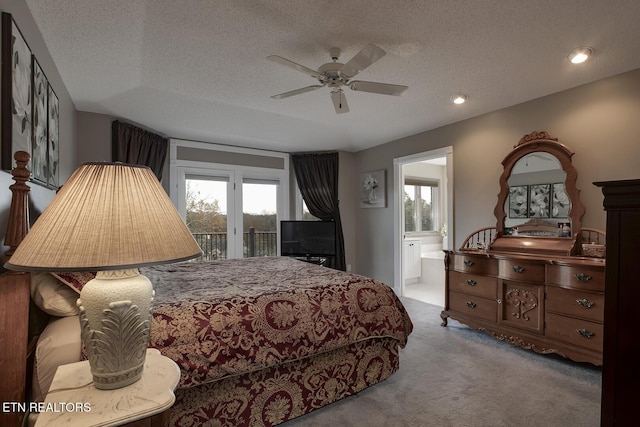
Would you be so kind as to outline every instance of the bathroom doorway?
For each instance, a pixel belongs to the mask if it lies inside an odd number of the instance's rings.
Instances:
[[[395,288],[400,290],[400,295],[444,307],[444,250],[453,247],[453,165],[452,146],[439,149],[394,159],[394,210],[395,240],[394,244],[395,264]]]

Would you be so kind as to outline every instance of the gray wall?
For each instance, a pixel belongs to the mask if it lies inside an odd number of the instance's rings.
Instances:
[[[77,157],[78,165],[88,162],[109,162],[112,160],[111,153],[111,124],[114,119],[110,116],[101,114],[85,112],[77,112],[77,139],[78,143],[77,150]]]
[[[575,151],[573,162],[578,172],[578,186],[587,211],[583,219],[584,227],[605,228],[605,213],[602,207],[603,198],[600,189],[593,185],[593,181],[640,178],[640,69],[460,122],[398,140],[356,153],[355,176],[367,170],[387,169],[387,193],[392,201],[395,184],[393,180],[393,159],[446,146],[453,145],[454,171],[454,226],[450,228],[458,248],[467,235],[476,229],[496,224],[493,213],[499,189],[498,180],[502,171],[501,161],[512,149],[522,136],[533,131],[545,130]],[[357,239],[356,249],[358,272],[393,285],[394,271],[394,221],[391,201],[385,209],[357,209],[354,223]]]
[[[582,224],[588,227],[605,228],[601,191],[591,183],[602,180],[639,178],[640,146],[640,69],[454,124],[398,140],[356,153],[340,152],[340,171],[339,196],[345,239],[346,260],[355,272],[393,284],[394,270],[393,238],[393,159],[404,156],[452,145],[454,160],[454,223],[448,230],[454,233],[456,247],[475,229],[495,224],[493,213],[499,189],[498,180],[502,170],[501,162],[522,136],[536,130],[546,130],[575,151],[573,161],[579,173],[578,182],[587,211]],[[110,159],[110,124],[113,117],[89,113],[78,113],[78,161]],[[360,172],[387,169],[387,207],[379,209],[360,209],[357,199],[357,183]]]
[[[76,135],[75,131],[76,119],[76,109],[64,84],[25,2],[12,0],[0,0],[0,11],[13,14],[13,18],[23,35],[32,52],[36,57],[48,80],[54,89],[59,99],[60,113],[59,133],[60,149],[60,182],[64,183],[77,166],[76,153]],[[7,221],[11,195],[6,189],[13,182],[9,173],[0,170],[0,225],[0,241],[4,242],[5,226]],[[32,209],[31,220],[33,221],[54,196],[55,192],[32,183],[31,187],[30,202]]]
[[[77,162],[78,166],[86,162],[112,162],[111,141],[111,128],[113,120],[120,120],[148,130],[152,132],[157,132],[140,125],[124,119],[102,114],[86,112],[77,112],[77,121],[76,125],[77,141]],[[162,183],[163,187],[168,194],[169,192],[169,159],[168,155],[163,169]]]
[[[357,240],[355,224],[358,207],[358,190],[357,177],[353,172],[356,166],[354,153],[346,152],[339,152],[339,184],[338,193],[340,204],[339,204],[345,244],[345,258],[348,270],[354,271],[358,271],[356,252],[356,244]]]

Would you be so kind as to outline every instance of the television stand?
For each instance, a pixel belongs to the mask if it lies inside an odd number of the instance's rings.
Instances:
[[[322,266],[327,266],[327,265],[329,261],[329,257],[318,257],[306,256],[300,257],[298,256],[293,258],[306,262]]]

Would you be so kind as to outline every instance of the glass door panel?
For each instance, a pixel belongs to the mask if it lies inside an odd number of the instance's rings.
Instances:
[[[244,178],[242,183],[243,241],[243,257],[277,256],[278,220],[277,214],[278,200],[278,181],[251,179]]]
[[[228,219],[227,210],[229,179],[224,177],[186,175],[186,224],[203,251],[203,260],[227,259],[228,243]]]

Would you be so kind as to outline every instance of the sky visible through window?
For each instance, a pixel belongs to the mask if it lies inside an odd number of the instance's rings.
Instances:
[[[243,212],[253,214],[276,214],[277,208],[277,200],[276,196],[277,186],[273,184],[265,184],[243,183]],[[192,192],[200,194],[200,198],[208,202],[218,201],[221,213],[227,214],[227,199],[226,195],[227,183],[223,181],[197,180],[188,179],[187,182]]]

